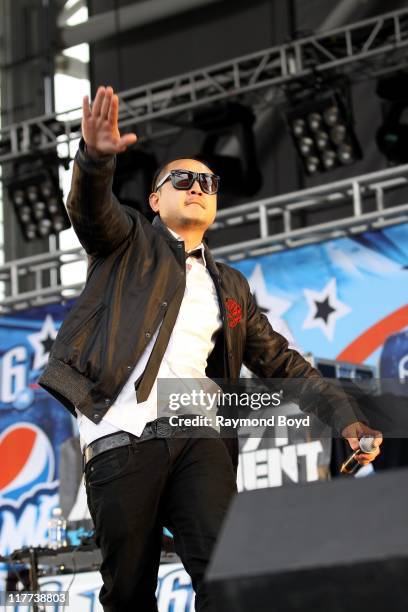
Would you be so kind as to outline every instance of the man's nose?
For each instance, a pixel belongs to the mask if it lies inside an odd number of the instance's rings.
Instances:
[[[198,195],[202,195],[203,193],[200,185],[198,181],[196,180],[193,184],[189,191],[191,194]]]

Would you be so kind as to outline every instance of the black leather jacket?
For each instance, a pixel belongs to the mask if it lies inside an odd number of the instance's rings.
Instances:
[[[113,157],[96,162],[87,157],[81,142],[74,165],[72,183],[67,205],[69,215],[77,235],[88,255],[88,272],[84,290],[65,319],[53,344],[47,367],[38,382],[74,414],[76,408],[97,424],[115,400],[161,321],[179,286],[185,284],[185,264],[184,243],[176,241],[157,216],[152,224],[135,210],[119,204],[111,190],[115,161]],[[244,276],[234,268],[214,261],[209,248],[205,247],[207,267],[217,291],[224,326],[208,359],[207,375],[212,378],[237,380],[243,362],[258,376],[266,378],[312,378],[323,388],[325,384],[317,371],[296,351],[289,349],[286,339],[272,329],[266,316],[260,312]],[[355,415],[338,405],[331,406],[330,410],[337,412],[337,428],[356,420]],[[238,317],[231,321],[231,313],[226,312],[227,299],[238,306]],[[331,414],[323,420],[333,421]]]

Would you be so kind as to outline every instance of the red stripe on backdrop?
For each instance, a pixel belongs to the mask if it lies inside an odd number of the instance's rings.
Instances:
[[[377,349],[384,344],[388,336],[401,330],[408,325],[408,305],[405,305],[385,317],[364,332],[351,343],[338,355],[336,359],[356,363],[362,363]]]

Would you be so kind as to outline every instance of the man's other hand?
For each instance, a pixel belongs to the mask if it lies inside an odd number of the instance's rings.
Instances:
[[[127,147],[135,143],[137,139],[136,134],[131,133],[121,136],[118,127],[118,114],[119,102],[118,97],[113,91],[112,87],[99,87],[91,108],[88,96],[83,97],[82,134],[87,147],[87,151],[91,157],[96,158],[120,153],[125,151]]]
[[[374,450],[370,453],[365,453],[361,452],[356,458],[359,464],[365,465],[373,461],[380,453],[380,446],[383,440],[382,434],[378,431],[372,429],[363,423],[359,422],[355,422],[344,428],[341,434],[349,443],[353,450],[357,450],[359,447],[359,441],[362,436],[374,436]]]

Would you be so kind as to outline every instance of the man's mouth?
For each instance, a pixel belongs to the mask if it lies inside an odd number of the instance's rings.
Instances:
[[[205,209],[205,206],[203,202],[195,200],[190,200],[192,201],[187,201],[186,200],[185,205],[188,206],[192,204],[195,204],[200,206],[201,208]]]

